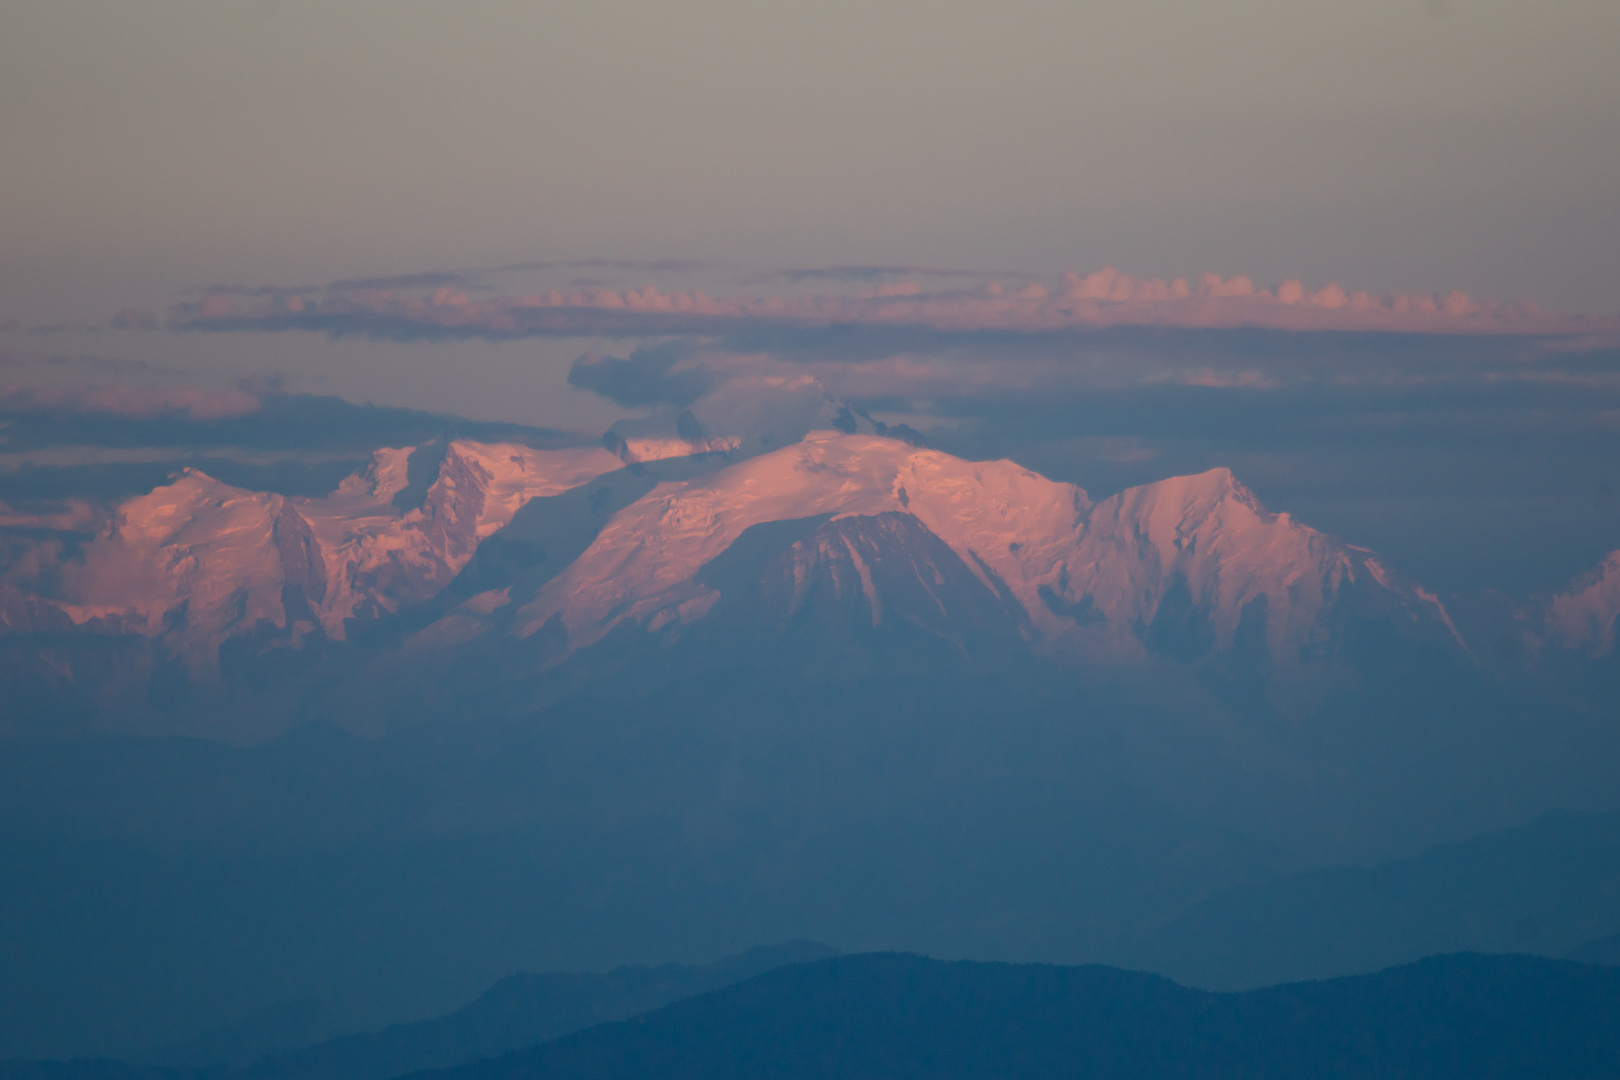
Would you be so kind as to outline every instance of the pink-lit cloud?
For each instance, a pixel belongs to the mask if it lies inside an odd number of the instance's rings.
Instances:
[[[1045,284],[1022,275],[1009,284],[986,278],[971,286],[931,287],[919,280],[853,281],[862,288],[799,294],[758,293],[712,296],[700,290],[592,287],[548,289],[520,295],[475,296],[459,281],[434,281],[435,287],[421,291],[343,283],[322,289],[216,292],[171,308],[171,325],[184,329],[247,330],[303,329],[380,337],[462,337],[714,335],[765,328],[848,326],[924,327],[947,332],[1043,332],[1130,327],[1415,333],[1555,335],[1620,333],[1620,317],[1550,313],[1526,302],[1477,301],[1462,292],[1374,294],[1330,283],[1312,288],[1295,279],[1262,289],[1246,277],[1205,274],[1194,281],[1140,278],[1106,267],[1088,274],[1068,273]]]
[[[841,267],[673,283],[650,269],[636,286],[544,281],[518,288],[494,271],[401,287],[374,283],[303,290],[231,290],[199,294],[170,310],[170,325],[180,329],[251,332],[293,329],[394,340],[578,337],[599,339],[569,369],[568,384],[615,403],[652,427],[630,433],[674,432],[683,413],[713,436],[738,437],[748,446],[772,445],[829,421],[829,408],[862,408],[889,425],[907,424],[973,455],[1009,454],[1015,445],[1073,438],[1142,438],[1147,447],[1234,438],[1275,449],[1300,430],[1350,432],[1431,431],[1440,423],[1480,430],[1588,431],[1593,410],[1614,405],[1620,317],[1549,313],[1530,304],[1477,300],[1460,292],[1379,294],[1335,284],[1292,280],[1266,285],[1241,275],[1145,279],[1111,269],[1059,275],[943,273],[923,267]],[[626,338],[626,347],[604,347],[602,338]]]
[[[67,498],[46,509],[29,511],[15,508],[0,500],[0,529],[42,529],[54,531],[92,531],[104,518],[104,511],[87,500],[78,498]],[[40,569],[36,566],[22,566],[22,576],[38,576]],[[37,559],[38,552],[29,552],[24,558],[31,556]]]

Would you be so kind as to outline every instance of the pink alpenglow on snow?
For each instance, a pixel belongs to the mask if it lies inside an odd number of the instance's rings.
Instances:
[[[1547,637],[1553,644],[1601,656],[1610,653],[1614,649],[1617,621],[1620,617],[1620,551],[1615,551],[1597,568],[1573,582],[1566,591],[1552,598],[1547,605],[1544,621]]]
[[[524,637],[556,623],[571,650],[595,643],[625,621],[658,633],[700,620],[721,597],[698,573],[754,524],[824,514],[840,517],[908,514],[951,549],[991,593],[1013,597],[1029,621],[1030,645],[1046,655],[1080,661],[1135,662],[1146,656],[1139,632],[1179,586],[1210,616],[1215,648],[1231,648],[1243,617],[1260,600],[1268,651],[1279,666],[1294,666],[1320,637],[1328,611],[1358,589],[1403,623],[1427,623],[1467,654],[1442,604],[1431,594],[1387,571],[1373,555],[1279,514],[1269,514],[1226,468],[1145,485],[1096,504],[1076,485],[1052,481],[1010,461],[971,462],[885,438],[817,431],[802,442],[690,481],[664,483],[614,517],[585,552],[518,611],[512,627]],[[876,623],[883,603],[862,575]],[[938,578],[920,582],[931,595]]]
[[[290,631],[293,642],[318,628],[334,640],[343,640],[348,623],[433,597],[470,561],[481,542],[506,525],[529,500],[568,491],[623,465],[617,457],[599,448],[536,450],[518,444],[482,444],[459,439],[451,444],[420,507],[401,510],[394,497],[406,487],[410,447],[378,449],[368,466],[322,498],[300,498],[237,488],[190,468],[150,493],[124,501],[79,557],[68,557],[57,543],[44,543],[0,574],[0,630],[87,628],[157,637],[195,672],[213,670],[221,643],[265,624]],[[284,603],[290,585],[303,597],[303,624]]]

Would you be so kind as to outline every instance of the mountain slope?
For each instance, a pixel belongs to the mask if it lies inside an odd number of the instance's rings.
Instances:
[[[1572,950],[1565,956],[1568,959],[1586,963],[1620,967],[1620,932],[1586,942]]]
[[[1084,491],[1005,461],[974,462],[861,431],[812,433],[801,442],[736,462],[716,453],[643,464],[595,447],[549,450],[463,440],[375,452],[369,465],[321,499],[233,489],[196,472],[122,505],[114,525],[82,543],[40,539],[0,574],[0,676],[31,702],[26,721],[0,716],[0,730],[51,730],[56,715],[137,730],[215,731],[205,714],[255,716],[231,737],[257,737],[305,719],[352,716],[358,731],[471,707],[518,713],[557,699],[545,672],[576,669],[554,685],[582,686],[616,664],[571,662],[587,651],[648,672],[649,645],[687,644],[656,663],[700,669],[770,647],[784,663],[821,654],[824,673],[837,675],[840,655],[869,665],[974,662],[1029,674],[1043,664],[1107,681],[1152,668],[1154,685],[1218,687],[1225,707],[1259,716],[1306,717],[1361,687],[1484,683],[1441,600],[1362,550],[1263,507],[1225,468],[1139,486],[1094,504]]]
[[[1231,649],[1245,620],[1258,620],[1268,654],[1277,665],[1294,665],[1331,647],[1330,611],[1355,593],[1365,611],[1411,626],[1427,625],[1466,651],[1437,597],[1387,571],[1373,555],[1292,520],[1288,514],[1270,514],[1225,468],[1130,489],[1100,504],[1087,518],[1086,528],[1055,587],[1042,596],[1051,607],[1084,612],[1111,631],[1115,646],[1129,651],[1138,641],[1154,650],[1190,644],[1195,652]],[[1185,624],[1170,635],[1154,631],[1195,612],[1202,613],[1201,640],[1189,637]]]
[[[391,1026],[383,1031],[339,1038],[297,1052],[265,1058],[233,1074],[243,1080],[382,1080],[411,1071],[452,1065],[531,1046],[601,1023],[624,1019],[688,997],[726,987],[785,965],[824,960],[837,951],[807,941],[756,948],[711,964],[622,967],[604,974],[527,973],[510,976],[464,1007],[444,1017]],[[218,1064],[218,1060],[197,1060],[191,1064]]]
[[[662,485],[614,517],[590,548],[518,613],[516,632],[525,637],[558,618],[573,649],[595,643],[626,619],[653,629],[693,622],[712,608],[720,593],[699,580],[699,572],[753,525],[825,515],[909,514],[958,554],[980,582],[993,591],[1022,563],[1044,564],[1077,526],[1090,501],[1078,487],[1051,482],[1009,462],[970,463],[892,439],[815,433],[803,442],[682,484]]]
[[[606,1025],[521,1053],[431,1074],[449,1080],[563,1077],[600,1080],[656,1075],[667,1080],[773,1077],[780,1080],[946,1078],[1118,1076],[1141,1079],[1423,1077],[1431,1080],[1608,1076],[1620,1058],[1620,970],[1526,957],[1443,956],[1369,976],[1223,996],[1190,990],[1154,976],[1098,967],[949,963],[896,954],[868,954],[790,968],[623,1023]]]
[[[855,574],[830,584],[835,596],[859,583],[873,624],[903,619],[955,638],[1010,617],[1029,652],[1073,664],[1133,664],[1155,654],[1186,662],[1240,648],[1272,670],[1288,672],[1332,658],[1346,619],[1373,620],[1468,653],[1437,597],[1385,570],[1375,557],[1264,508],[1224,468],[1130,489],[1095,506],[1079,487],[1050,481],[1011,462],[970,462],[881,436],[816,432],[797,444],[693,477],[662,482],[611,516],[572,563],[550,569],[532,592],[504,587],[462,597],[449,625],[423,642],[462,641],[499,627],[527,639],[542,630],[548,664],[595,644],[625,625],[668,638],[707,616],[723,592],[705,570],[755,527],[828,517],[830,532],[782,544],[794,580],[786,611],[795,611],[815,575]],[[225,641],[253,637],[252,652],[278,643],[298,648],[310,634],[342,642],[352,627],[422,606],[444,592],[488,541],[498,546],[528,503],[563,494],[623,466],[619,456],[598,448],[546,450],[461,441],[374,453],[370,464],[323,498],[294,498],[233,488],[196,471],[120,506],[113,524],[76,552],[43,543],[32,560],[17,560],[0,582],[0,621],[13,632],[84,630],[157,639],[195,675],[214,674]],[[921,602],[880,595],[866,568],[883,550],[914,565],[887,585]],[[881,517],[886,525],[839,525],[838,520]],[[765,586],[731,577],[731,594]],[[834,533],[868,530],[862,545]],[[955,600],[940,592],[950,577]]]
[[[1432,953],[1461,950],[1528,951],[1558,956],[1595,937],[1620,930],[1620,814],[1578,815],[1549,814],[1526,826],[1432,849],[1416,857],[1373,866],[1312,870],[1283,880],[1250,886],[1206,900],[1116,958],[1197,985],[1220,989],[1255,987],[1292,979],[1319,978],[1369,971]]]
[[[1610,554],[1601,565],[1572,583],[1567,591],[1548,599],[1542,615],[1547,638],[1555,645],[1597,656],[1609,654],[1614,646],[1616,622],[1620,615],[1620,550]]]
[[[156,638],[196,674],[216,673],[220,647],[226,640],[274,626],[294,648],[311,632],[342,640],[349,620],[372,618],[437,594],[466,565],[481,542],[507,524],[526,501],[572,489],[622,465],[615,456],[599,448],[536,450],[516,444],[482,444],[458,440],[447,445],[418,506],[400,505],[410,483],[411,448],[377,450],[368,466],[324,498],[293,498],[231,487],[190,468],[169,484],[121,504],[111,525],[74,555],[46,543],[34,559],[13,566],[1,584],[0,620],[10,632],[79,630]]]
[[[615,516],[581,557],[518,610],[511,623],[521,637],[549,628],[571,651],[592,645],[625,623],[670,634],[705,617],[722,595],[701,572],[754,526],[813,517],[908,516],[951,551],[985,590],[1020,609],[1021,633],[1035,652],[1073,662],[1130,664],[1156,651],[1185,660],[1233,648],[1246,624],[1254,625],[1271,664],[1295,668],[1332,651],[1335,621],[1352,612],[1441,640],[1460,655],[1468,652],[1437,597],[1387,571],[1373,556],[1263,508],[1225,469],[1134,488],[1095,506],[1077,486],[1053,483],[1008,461],[972,463],[890,439],[815,433],[805,441],[690,481],[662,485]],[[942,583],[937,567],[916,577],[925,589]],[[877,622],[884,601],[861,579]],[[811,563],[799,557],[801,575]]]

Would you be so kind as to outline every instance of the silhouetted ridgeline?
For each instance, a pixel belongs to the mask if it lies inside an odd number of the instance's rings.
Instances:
[[[1155,976],[1100,967],[950,963],[897,954],[866,954],[779,970],[738,986],[682,1002],[629,1022],[604,1025],[530,1050],[429,1075],[443,1080],[606,1080],[656,1076],[663,1080],[782,1080],[1018,1077],[1022,1080],[1092,1076],[1147,1079],[1423,1077],[1427,1080],[1614,1076],[1620,1073],[1620,970],[1521,956],[1450,955],[1370,975],[1227,995],[1191,990]]]
[[[1620,917],[1613,898],[1620,893],[1620,813],[1579,815],[1556,811],[1522,827],[1433,848],[1418,856],[1367,867],[1320,868],[1223,893],[1194,906],[1111,961],[1158,972],[1209,989],[1245,989],[1284,982],[1369,972],[1431,954],[1467,951],[1532,953],[1594,963],[1620,962],[1620,936],[1611,936]]]
[[[792,942],[777,946],[762,947],[707,965],[626,966],[605,974],[548,973],[515,975],[501,981],[477,1000],[447,1016],[336,1039],[297,1052],[265,1058],[236,1075],[245,1080],[381,1080],[415,1070],[446,1066],[533,1045],[604,1022],[626,1019],[684,998],[726,987],[779,967],[834,956],[835,950],[812,942]]]
[[[1592,940],[1584,943],[1568,953],[1569,959],[1587,963],[1620,966],[1620,933]]]
[[[624,966],[605,973],[520,973],[502,980],[469,1004],[445,1016],[327,1040],[298,1037],[322,1021],[316,1001],[297,1001],[259,1012],[240,1023],[213,1029],[192,1039],[140,1055],[130,1062],[94,1056],[70,1060],[0,1061],[0,1076],[10,1080],[218,1080],[225,1075],[241,1080],[378,1080],[413,1071],[461,1063],[534,1045],[605,1022],[628,1018],[684,998],[726,987],[785,965],[815,961],[837,955],[834,949],[813,942],[797,941],[755,948],[707,965]]]
[[[404,1061],[461,1057],[458,1067],[411,1074],[415,1080],[616,1080],[657,1076],[661,1080],[814,1080],[1123,1077],[1133,1080],[1418,1078],[1425,1080],[1590,1079],[1620,1075],[1620,969],[1518,955],[1448,954],[1368,975],[1227,994],[1190,989],[1158,976],[1108,967],[946,962],[905,954],[873,953],[778,967],[748,981],[497,1057],[478,1057],[498,1043],[536,1030],[542,1013],[564,1023],[663,993],[679,993],[744,969],[816,949],[803,943],[750,953],[706,968],[621,969],[589,986],[503,984],[452,1017],[331,1043],[242,1071],[143,1067],[106,1060],[0,1063],[0,1080],[263,1080],[299,1077],[384,1077]]]

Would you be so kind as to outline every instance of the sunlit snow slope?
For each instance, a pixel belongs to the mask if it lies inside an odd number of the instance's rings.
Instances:
[[[1374,555],[1265,508],[1226,469],[1167,479],[1093,503],[1084,491],[1007,461],[971,462],[880,435],[822,431],[781,449],[650,488],[627,485],[617,513],[596,499],[536,509],[569,517],[583,554],[524,579],[497,580],[410,639],[407,647],[442,648],[506,630],[525,640],[545,628],[545,663],[555,663],[625,625],[672,638],[710,614],[727,590],[756,590],[752,611],[778,629],[828,597],[858,623],[903,620],[941,637],[978,620],[1042,656],[1084,663],[1134,663],[1154,653],[1186,660],[1235,649],[1280,671],[1332,654],[1347,627],[1366,620],[1407,629],[1471,657],[1438,597],[1387,569]],[[313,634],[341,642],[359,625],[435,598],[530,501],[579,488],[611,471],[643,468],[604,448],[539,449],[455,440],[413,483],[412,448],[386,448],[326,497],[295,498],[234,488],[193,469],[115,509],[108,527],[78,547],[57,538],[41,539],[0,573],[0,632],[135,634],[156,640],[196,673],[213,669],[224,641],[254,633],[294,646]],[[1620,602],[1619,555],[1526,618],[1542,644],[1594,654],[1610,651]],[[772,533],[781,549],[739,578],[737,558],[721,559],[750,528],[805,523]]]
[[[266,624],[298,635],[320,628],[332,639],[343,639],[349,619],[376,615],[435,595],[468,562],[480,542],[506,524],[528,499],[567,491],[623,464],[603,449],[535,450],[521,445],[451,442],[420,505],[401,512],[394,499],[406,486],[411,447],[378,449],[368,467],[322,499],[302,499],[235,488],[189,468],[165,486],[121,504],[110,526],[73,559],[54,549],[42,549],[6,582],[7,600],[0,613],[13,630],[81,628],[159,637],[195,670],[211,667],[223,640]]]
[[[1548,601],[1543,617],[1547,636],[1553,644],[1599,656],[1607,654],[1614,648],[1616,622],[1620,615],[1620,550],[1612,553],[1597,569],[1578,579],[1564,592]]]
[[[1266,644],[1278,663],[1297,663],[1329,634],[1326,614],[1350,587],[1378,594],[1380,614],[1438,626],[1462,648],[1438,599],[1388,573],[1371,555],[1263,508],[1224,468],[1132,489],[1094,506],[1079,487],[1050,481],[1009,461],[974,463],[876,436],[817,433],[797,444],[691,481],[663,484],[615,516],[588,550],[517,613],[515,632],[526,636],[555,621],[572,649],[588,646],[627,620],[655,631],[697,621],[717,602],[720,592],[701,581],[700,571],[755,524],[818,516],[910,515],[954,552],[985,587],[1022,605],[1030,644],[1046,654],[1094,660],[1124,660],[1144,656],[1144,634],[1168,602],[1196,611],[1212,630],[1211,649],[1229,647],[1246,612],[1263,621]]]

